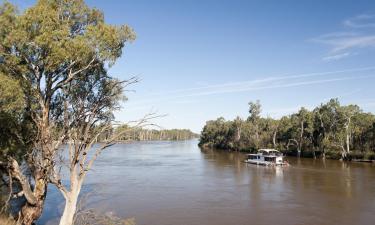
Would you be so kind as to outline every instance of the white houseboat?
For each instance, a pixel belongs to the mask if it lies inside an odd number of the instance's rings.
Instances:
[[[244,161],[247,163],[259,165],[272,166],[279,166],[288,165],[288,164],[284,159],[282,153],[277,150],[273,149],[260,149],[257,154],[249,154],[247,155],[247,159]]]

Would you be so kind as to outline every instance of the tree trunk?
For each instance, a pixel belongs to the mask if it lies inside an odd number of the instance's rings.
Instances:
[[[273,134],[273,147],[276,148],[276,140],[277,132],[276,130]]]
[[[26,199],[26,203],[22,207],[19,213],[18,218],[18,223],[25,225],[30,225],[41,216],[42,212],[47,191],[47,186],[48,182],[46,181],[46,177],[43,171],[37,170],[34,171],[35,184],[33,189],[29,181],[23,173],[17,161],[10,157],[9,158],[8,168],[11,174],[11,176],[19,181],[21,185],[23,195]]]
[[[346,149],[342,149],[345,151],[345,158],[347,158],[347,156],[350,152],[350,129],[349,131],[351,121],[351,117],[349,116],[347,119],[347,121],[345,125],[346,135],[346,141],[345,139],[346,145]]]
[[[298,145],[297,152],[297,157],[300,157],[301,155],[301,150],[300,145]]]
[[[301,152],[303,141],[304,126],[304,122],[302,120],[301,125],[301,129],[299,141],[298,146],[298,158],[299,156],[300,158]]]
[[[315,149],[312,150],[313,156],[313,158],[316,159],[316,156]]]
[[[62,217],[61,217],[59,225],[73,225],[74,220],[74,216],[76,212],[78,196],[78,193],[72,192],[70,193],[69,193],[66,199],[66,201]]]
[[[42,213],[47,191],[47,182],[43,179],[37,179],[36,182],[34,191],[34,195],[36,198],[36,204],[34,205],[27,203],[23,206],[20,214],[20,218],[18,218],[18,221],[25,225],[30,225],[40,217]]]
[[[75,170],[72,170],[71,179],[71,183],[70,188],[71,188],[70,192],[65,191],[60,189],[62,192],[65,198],[65,205],[62,217],[61,217],[59,225],[73,225],[75,213],[76,213],[78,198],[82,185],[82,180],[79,179],[75,173]]]
[[[350,152],[350,136],[349,129],[350,119],[349,117],[348,123],[346,127],[346,153],[349,154]]]
[[[342,156],[342,160],[346,160],[347,158],[347,153],[345,148],[343,144],[341,145],[342,153],[341,151]]]

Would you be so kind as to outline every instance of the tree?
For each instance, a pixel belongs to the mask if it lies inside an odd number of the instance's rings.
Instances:
[[[242,127],[243,125],[243,120],[239,117],[237,116],[234,121],[233,126],[234,124],[235,134],[235,142],[238,144],[241,138]]]
[[[277,146],[277,135],[279,131],[279,129],[280,121],[278,120],[274,120],[276,119],[269,118],[268,121],[268,126],[272,136],[272,142],[273,148],[276,148]]]
[[[39,0],[34,6],[28,9],[23,14],[18,14],[14,6],[6,2],[0,8],[0,21],[2,25],[0,29],[0,71],[18,81],[25,95],[26,108],[32,119],[37,134],[28,153],[27,160],[33,182],[29,181],[23,173],[16,159],[9,157],[7,168],[11,174],[22,185],[22,193],[26,200],[26,204],[22,207],[19,220],[24,224],[30,224],[41,215],[47,191],[47,186],[54,174],[56,154],[61,145],[69,136],[69,130],[78,128],[65,126],[61,129],[62,121],[68,120],[66,112],[69,106],[63,104],[66,100],[79,93],[82,88],[86,90],[86,79],[92,79],[96,76],[106,77],[106,69],[113,64],[122,53],[122,48],[126,42],[134,40],[135,34],[129,26],[114,26],[106,24],[102,13],[96,9],[92,9],[85,5],[84,0]]]
[[[259,148],[259,122],[261,110],[261,105],[259,100],[255,101],[257,102],[250,102],[248,103],[249,107],[249,114],[248,121],[250,121],[253,125],[255,128],[255,132],[256,142],[255,144],[256,148]]]
[[[92,167],[98,156],[107,148],[115,143],[118,137],[132,128],[146,125],[150,116],[146,117],[139,121],[133,126],[127,126],[127,129],[118,130],[112,131],[114,119],[112,112],[120,107],[119,103],[123,96],[123,87],[138,81],[134,78],[124,82],[121,82],[108,76],[104,70],[98,70],[94,69],[94,71],[88,70],[85,79],[72,82],[67,86],[67,90],[72,90],[68,95],[64,94],[61,100],[64,106],[61,113],[61,119],[58,125],[64,132],[68,145],[68,156],[67,164],[70,183],[68,188],[62,183],[62,179],[56,164],[50,180],[60,190],[66,201],[65,207],[60,221],[60,225],[72,225],[73,223],[77,205],[78,197],[87,173]],[[104,133],[108,136],[101,143],[94,147],[97,142],[98,137]]]
[[[308,110],[303,107],[298,111],[300,112],[297,113],[292,115],[291,117],[293,125],[292,136],[289,140],[288,146],[291,142],[294,142],[297,147],[297,153],[298,157],[300,157],[305,140],[310,140],[311,142],[312,132],[312,114]]]
[[[319,146],[323,152],[323,158],[327,157],[326,156],[326,151],[328,147],[329,149],[331,144],[337,142],[335,136],[337,137],[339,124],[339,120],[338,116],[337,111],[340,106],[338,99],[331,99],[328,103],[322,104],[314,110],[315,118],[315,125],[319,135],[315,134],[319,140],[318,139]]]
[[[352,123],[352,118],[356,116],[360,113],[360,108],[356,105],[349,105],[347,106],[343,106],[339,108],[338,112],[340,117],[342,121],[340,121],[343,127],[345,135],[345,143],[346,147],[342,149],[342,158],[345,159],[347,158],[348,154],[350,154],[350,141],[353,128]]]
[[[234,144],[235,137],[234,137],[236,132],[234,128],[233,124],[231,121],[227,121],[223,118],[221,117],[213,121],[208,121],[203,129],[200,137],[200,141],[199,145],[202,146],[209,146],[222,149],[234,149],[235,145]]]

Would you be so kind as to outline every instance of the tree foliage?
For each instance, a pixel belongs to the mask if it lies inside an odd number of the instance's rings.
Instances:
[[[128,129],[130,128],[126,126],[116,127],[117,132],[125,129],[125,130],[122,135],[117,138],[117,141],[139,141],[162,140],[171,140],[175,141],[180,140],[187,140],[200,137],[199,136],[199,135],[194,133],[191,131],[187,129],[164,129],[160,130],[152,129],[145,129],[140,127],[135,129]],[[101,139],[106,140],[106,136]]]

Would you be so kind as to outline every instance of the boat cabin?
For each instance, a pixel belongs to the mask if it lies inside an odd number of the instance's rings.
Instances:
[[[274,149],[260,149],[257,154],[249,154],[248,153],[246,162],[255,164],[268,165],[282,165],[284,162],[282,153]]]

